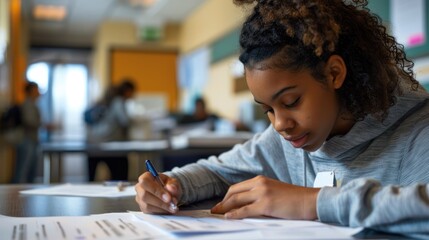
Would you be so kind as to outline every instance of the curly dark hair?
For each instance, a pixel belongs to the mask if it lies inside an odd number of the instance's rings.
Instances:
[[[317,80],[326,83],[323,71],[325,64],[329,57],[335,54],[342,57],[347,67],[347,75],[343,85],[337,92],[342,111],[347,111],[357,120],[361,120],[370,113],[380,120],[384,120],[388,113],[388,109],[396,103],[396,95],[402,93],[398,81],[409,81],[411,89],[416,90],[419,84],[415,79],[412,69],[414,63],[406,58],[403,45],[397,43],[394,38],[388,34],[379,17],[370,13],[366,0],[272,0],[233,0],[236,5],[243,6],[247,4],[254,4],[253,12],[249,15],[242,28],[240,38],[241,53],[240,60],[248,69],[257,68],[279,68],[291,70],[299,70],[308,69]],[[271,61],[263,66],[259,63],[269,57]]]

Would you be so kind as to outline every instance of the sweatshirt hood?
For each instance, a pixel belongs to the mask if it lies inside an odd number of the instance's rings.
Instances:
[[[380,135],[395,124],[402,121],[417,108],[421,108],[425,104],[427,99],[429,99],[429,95],[424,88],[420,85],[417,91],[403,87],[401,96],[397,96],[396,104],[391,107],[385,120],[381,122],[370,115],[366,117],[361,121],[356,122],[349,132],[345,135],[333,137],[324,143],[317,151],[309,153],[308,154],[317,157],[335,159],[340,157],[344,153],[349,151],[353,148],[368,142]]]

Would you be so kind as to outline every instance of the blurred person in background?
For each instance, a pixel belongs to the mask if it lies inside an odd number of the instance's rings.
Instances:
[[[35,179],[37,171],[38,160],[40,156],[38,145],[39,142],[38,135],[39,130],[42,125],[40,111],[37,105],[37,100],[40,95],[39,89],[37,83],[33,82],[27,82],[25,86],[25,100],[20,107],[20,115],[21,113],[20,125],[24,134],[21,135],[16,147],[16,162],[13,176],[12,183],[33,183]]]
[[[202,97],[197,97],[194,102],[194,112],[191,114],[186,114],[177,118],[177,122],[179,125],[190,124],[205,122],[209,122],[210,128],[212,131],[214,128],[214,123],[219,117],[215,114],[211,113],[207,110],[206,103],[205,99]]]
[[[133,80],[129,79],[124,79],[118,86],[106,92],[106,95],[103,101],[108,105],[100,121],[90,126],[88,124],[88,134],[87,139],[89,143],[97,143],[115,141],[124,141],[128,140],[128,130],[131,123],[131,119],[126,107],[126,103],[128,99],[132,98],[135,92],[135,85]],[[128,161],[127,156],[94,156],[88,155],[88,181],[94,181],[97,167],[100,162],[105,162],[110,171],[110,180],[128,180]]]

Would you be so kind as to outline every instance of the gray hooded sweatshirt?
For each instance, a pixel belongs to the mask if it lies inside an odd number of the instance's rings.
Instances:
[[[245,143],[237,145],[231,150],[217,157],[213,156],[181,168],[176,168],[166,174],[178,179],[183,188],[182,203],[189,203],[217,196],[223,196],[230,185],[261,175],[295,185],[312,187],[317,173],[327,171],[334,171],[336,180],[342,186],[332,187],[323,187],[318,194],[317,203],[317,211],[320,221],[355,227],[363,227],[411,236],[429,238],[429,94],[420,87],[418,91],[405,89],[395,105],[390,108],[387,118],[381,122],[370,116],[356,123],[346,135],[333,137],[327,141],[314,153],[295,148],[278,134],[272,126]]]

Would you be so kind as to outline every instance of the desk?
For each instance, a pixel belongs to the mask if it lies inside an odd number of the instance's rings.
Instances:
[[[140,211],[134,197],[112,198],[81,197],[71,196],[25,195],[18,192],[24,190],[45,187],[48,185],[22,184],[8,184],[6,185],[0,185],[0,214],[3,215],[18,217],[34,217],[57,216],[84,216],[92,214],[112,213],[113,212]],[[357,239],[410,239],[397,235],[391,235],[365,229],[354,236]],[[220,199],[212,199],[186,206],[181,206],[181,210],[209,209],[216,204]]]
[[[62,216],[84,216],[92,214],[97,214],[117,212],[125,212],[129,210],[134,211],[141,211],[135,201],[134,197],[109,198],[87,197],[65,196],[33,195],[27,194],[20,194],[19,191],[44,187],[48,185],[30,184],[8,184],[6,185],[0,185],[0,214],[9,216],[22,217]],[[207,209],[214,205],[219,199],[212,200],[181,207],[181,209]]]

